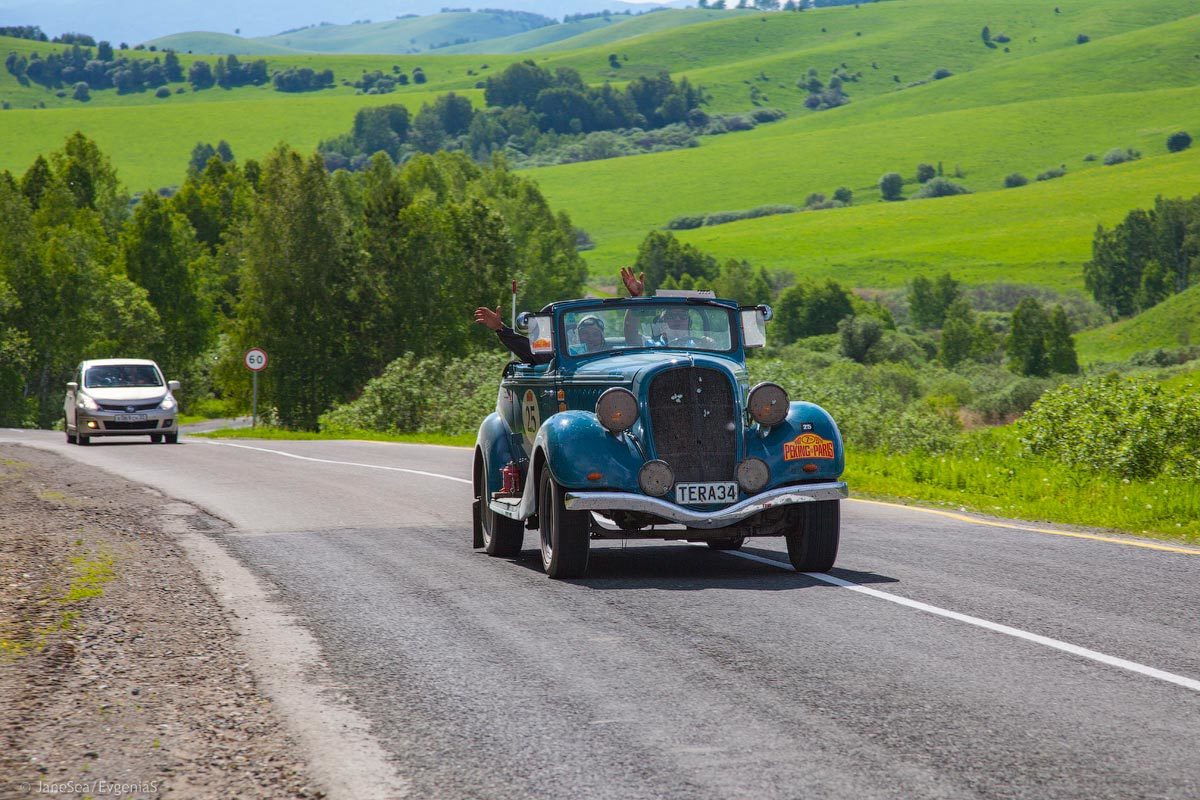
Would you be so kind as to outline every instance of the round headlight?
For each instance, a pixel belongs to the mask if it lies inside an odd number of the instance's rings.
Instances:
[[[777,384],[771,383],[760,383],[751,389],[748,398],[748,410],[751,417],[759,423],[765,426],[772,426],[781,423],[786,417],[790,408],[789,398],[785,390]]]
[[[755,457],[751,457],[742,461],[736,468],[736,479],[741,488],[749,494],[753,494],[762,490],[768,483],[770,476],[769,466],[763,461]]]
[[[631,392],[623,388],[610,388],[601,394],[596,405],[596,414],[601,424],[609,431],[613,433],[620,433],[632,427],[637,420],[638,412],[637,400]]]
[[[673,471],[665,461],[655,459],[645,463],[639,471],[639,485],[644,493],[653,496],[661,496],[669,492],[674,483]]]

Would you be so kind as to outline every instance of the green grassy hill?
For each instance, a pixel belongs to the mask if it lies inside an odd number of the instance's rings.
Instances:
[[[1200,344],[1200,286],[1193,287],[1134,317],[1099,328],[1079,333],[1075,336],[1078,355],[1082,363],[1122,360],[1140,352],[1160,348],[1168,349]]]
[[[389,21],[349,25],[321,25],[255,40],[297,50],[326,53],[363,53],[396,54],[421,52],[463,39],[486,40],[509,36],[536,28],[535,15],[475,11],[444,13],[398,19]]]
[[[525,53],[562,40],[569,40],[589,31],[612,26],[625,16],[591,17],[589,19],[543,27],[508,36],[447,47],[439,50],[437,54],[476,53],[500,54],[505,53]]]
[[[187,53],[199,55],[267,55],[299,52],[294,49],[260,39],[249,38],[228,34],[206,31],[193,31],[168,35],[154,39],[146,43],[147,47],[154,45],[160,50],[174,50],[179,53]]]
[[[790,118],[752,131],[702,139],[695,149],[533,170],[554,206],[564,209],[598,244],[586,256],[594,274],[606,278],[632,257],[645,234],[676,217],[783,202],[802,205],[807,195],[847,186],[855,192],[854,207],[773,217],[683,232],[678,235],[717,255],[866,286],[897,286],[916,273],[950,272],[969,282],[1007,280],[1078,289],[1096,223],[1116,224],[1130,208],[1148,206],[1156,194],[1192,196],[1200,182],[1200,147],[1172,156],[1165,152],[1166,135],[1181,128],[1200,138],[1200,18],[1193,0],[1095,0],[1076,6],[1013,3],[1009,0],[897,0],[798,13],[668,11],[627,18],[542,46],[533,56],[545,68],[573,66],[589,81],[624,80],[666,69],[707,87],[711,111],[742,112],[758,105],[784,108]],[[346,129],[362,105],[401,102],[412,108],[451,88],[481,102],[474,84],[529,53],[452,54],[447,50],[417,55],[267,55],[271,70],[291,65],[333,69],[340,83],[366,70],[422,67],[430,81],[387,96],[362,96],[346,85],[312,94],[284,95],[264,87],[188,92],[165,99],[98,91],[87,106],[0,74],[0,97],[14,106],[0,115],[0,168],[23,172],[36,154],[53,150],[77,127],[97,139],[132,188],[176,184],[194,142],[228,139],[239,157],[259,157],[281,140],[303,149]],[[882,203],[876,186],[881,173],[895,170],[911,180],[918,163],[938,164],[974,193],[953,198]],[[828,111],[810,112],[796,83],[811,67],[826,81],[836,66],[859,78],[844,84],[852,102]],[[1084,158],[1117,147],[1138,147],[1145,158],[1112,168]],[[1030,178],[1028,187],[1003,189],[1003,177],[1017,171]],[[1064,164],[1068,174],[1058,180],[1034,182],[1037,173]],[[0,51],[49,48],[21,40],[0,40]],[[556,25],[520,34],[527,45],[568,25]],[[938,68],[953,73],[943,81],[930,79]],[[623,58],[619,70],[608,64],[613,51]],[[980,35],[986,24],[994,47]]]

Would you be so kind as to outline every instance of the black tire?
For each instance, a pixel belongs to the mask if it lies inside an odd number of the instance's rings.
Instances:
[[[520,521],[509,518],[492,511],[488,505],[486,474],[486,464],[483,464],[484,474],[479,476],[477,494],[474,501],[478,511],[479,527],[481,546],[489,556],[512,558],[519,555],[523,546],[524,526]]]
[[[732,538],[715,540],[707,540],[708,547],[714,550],[726,551],[737,550],[741,548],[745,542],[745,537],[736,537]]]
[[[150,434],[150,438],[151,442],[157,444],[162,442],[163,438],[163,434]]]
[[[69,444],[76,444],[77,440],[77,434],[72,434],[66,426],[66,423],[64,419],[64,429],[66,432],[66,442]]]
[[[552,477],[548,468],[543,468],[539,478],[538,513],[542,568],[550,578],[559,579],[581,577],[586,573],[590,547],[590,515],[586,512],[566,510],[563,503],[563,490]]]
[[[178,444],[178,433],[166,433],[168,434],[163,434],[164,440],[166,444]]]
[[[90,445],[91,441],[91,437],[80,434],[77,437],[77,441],[78,445],[82,446],[86,446]]]
[[[802,504],[795,507],[795,521],[798,525],[799,530],[786,534],[788,554],[794,569],[799,572],[828,572],[833,566],[837,556],[840,537],[840,500],[828,500]]]

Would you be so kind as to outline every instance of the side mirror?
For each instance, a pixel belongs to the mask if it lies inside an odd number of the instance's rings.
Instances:
[[[763,312],[763,317],[765,321],[769,321],[773,319],[773,310],[771,306],[764,304],[760,304],[757,308]]]
[[[180,382],[177,380],[169,380],[167,383],[169,390],[173,392],[180,390],[181,386]]]
[[[517,330],[524,330],[528,328],[530,316],[533,316],[532,312],[524,311],[518,314],[515,320],[515,325]]]
[[[73,392],[77,391],[79,387],[77,382],[70,382],[66,383],[67,392]]]
[[[740,309],[743,346],[747,348],[765,347],[766,339],[765,323],[768,318],[769,307],[760,306]]]
[[[539,314],[525,313],[518,316],[518,323],[524,322],[532,353],[553,353],[553,317],[548,314]]]

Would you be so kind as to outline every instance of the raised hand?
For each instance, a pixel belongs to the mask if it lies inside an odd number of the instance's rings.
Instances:
[[[635,277],[631,267],[622,267],[620,271],[620,276],[631,297],[639,297],[643,295],[645,285],[644,272]]]
[[[476,323],[481,324],[494,331],[500,330],[503,324],[499,307],[494,311],[486,307],[478,307],[474,313],[474,319]]]

